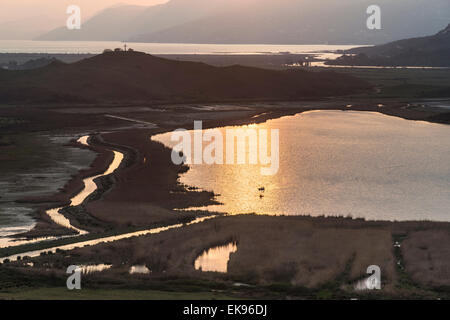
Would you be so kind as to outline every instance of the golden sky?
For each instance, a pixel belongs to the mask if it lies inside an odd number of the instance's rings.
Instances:
[[[47,17],[52,20],[58,21],[59,20],[64,21],[66,18],[66,8],[70,5],[78,5],[82,10],[82,15],[86,18],[103,9],[108,7],[121,4],[144,5],[152,5],[167,2],[167,0],[0,0],[0,23],[5,22],[25,19],[29,17],[34,17],[38,15],[42,15]]]

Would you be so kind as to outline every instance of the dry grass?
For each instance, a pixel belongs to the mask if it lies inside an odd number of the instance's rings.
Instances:
[[[73,264],[100,263],[111,263],[117,268],[117,272],[123,272],[123,265],[146,264],[152,271],[152,277],[161,274],[217,278],[217,274],[200,273],[194,270],[194,260],[204,249],[234,241],[238,242],[238,251],[230,256],[228,276],[223,276],[238,281],[260,284],[282,283],[310,287],[314,287],[334,281],[347,270],[349,275],[342,281],[349,282],[365,275],[367,267],[373,264],[379,265],[382,269],[384,282],[391,283],[395,280],[391,235],[389,229],[371,226],[368,222],[364,227],[360,227],[361,222],[346,219],[344,225],[331,227],[331,221],[327,219],[316,219],[305,217],[286,217],[252,216],[240,216],[220,217],[203,223],[169,231],[159,234],[78,249],[65,255],[64,263]],[[41,257],[41,262],[58,261],[57,257]],[[319,220],[330,222],[322,225]]]
[[[439,285],[450,286],[450,229],[445,230],[431,230],[412,232],[403,243],[402,250],[405,262],[405,267],[407,272],[412,278],[415,281],[425,285]]]
[[[133,288],[165,285],[175,279],[183,279],[189,283],[196,283],[201,287],[205,283],[226,283],[230,285],[234,282],[253,284],[261,288],[272,285],[282,288],[291,285],[322,291],[330,290],[336,293],[340,289],[355,294],[352,284],[366,276],[366,268],[371,265],[377,265],[381,267],[383,285],[381,294],[386,296],[435,298],[437,292],[444,293],[449,292],[443,286],[449,285],[450,239],[449,223],[417,222],[372,222],[356,219],[293,216],[283,217],[245,215],[219,217],[205,222],[156,234],[62,252],[33,259],[35,268],[22,268],[27,272],[44,277],[54,273],[63,277],[67,265],[112,264],[112,269],[88,277],[103,288],[116,284]],[[205,249],[236,241],[238,250],[230,256],[227,275],[209,272],[203,273],[194,269],[194,261]],[[128,271],[131,265],[146,265],[153,273],[146,275],[129,275]],[[404,259],[394,253],[393,239],[403,239],[401,251]],[[397,272],[396,259],[401,260],[407,271]],[[18,267],[23,261],[13,264]]]
[[[330,228],[320,226],[312,223],[309,218],[247,217],[242,217],[223,225],[229,229],[238,232],[239,245],[238,250],[231,258],[229,266],[230,272],[235,274],[256,273],[258,278],[266,282],[289,282],[294,285],[313,287],[332,281],[345,271],[347,264],[351,262],[350,274],[348,280],[360,277],[365,274],[367,267],[373,264],[380,265],[386,276],[392,280],[393,275],[390,231],[374,228],[354,229],[334,227]],[[246,223],[239,220],[247,220]]]

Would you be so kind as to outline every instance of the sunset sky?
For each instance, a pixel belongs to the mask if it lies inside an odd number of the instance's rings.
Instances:
[[[137,5],[148,6],[166,2],[169,0],[71,0],[0,0],[0,39],[31,39],[51,30],[65,25],[68,16],[66,12],[68,5],[78,5],[81,9],[82,20],[85,21],[100,11],[111,6],[122,5]]]
[[[0,18],[1,22],[20,20],[38,15],[53,16],[54,20],[59,20],[58,17],[61,16],[61,21],[65,21],[66,13],[65,15],[66,8],[70,5],[79,5],[82,9],[85,17],[91,16],[98,11],[108,7],[120,4],[145,5],[150,5],[167,2],[167,0],[87,0],[2,0],[0,3]]]

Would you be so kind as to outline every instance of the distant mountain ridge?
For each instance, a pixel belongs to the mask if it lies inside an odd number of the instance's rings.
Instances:
[[[107,52],[72,64],[65,64],[56,60],[44,68],[21,71],[0,70],[0,103],[21,102],[42,103],[53,102],[162,102],[218,101],[235,100],[298,100],[304,98],[343,95],[357,92],[370,88],[369,84],[357,78],[332,72],[310,72],[298,70],[277,71],[238,66],[220,68],[201,63],[169,60],[138,52]]]
[[[371,47],[364,47],[351,49],[347,51],[352,56],[345,56],[327,64],[344,65],[357,65],[380,66],[418,66],[441,67],[450,67],[450,23],[446,28],[431,36],[407,39],[397,41],[382,45]]]
[[[172,0],[167,3],[159,5],[149,6],[139,6],[131,5],[115,6],[104,10],[92,18],[82,24],[81,30],[69,30],[63,27],[53,30],[37,38],[37,40],[70,40],[74,41],[78,40],[93,41],[126,41],[143,33],[154,32],[192,21],[203,17],[226,6],[227,0],[208,0],[208,6],[202,6],[206,0]]]
[[[111,40],[145,42],[186,43],[237,43],[280,44],[378,44],[406,38],[431,34],[444,27],[446,22],[450,19],[450,0],[378,0],[377,4],[382,8],[382,30],[368,30],[366,26],[366,8],[374,2],[370,0],[243,0],[172,0],[167,3],[150,7],[123,6],[107,9],[83,24],[80,31],[70,31],[64,28],[54,30],[38,38],[40,40]]]

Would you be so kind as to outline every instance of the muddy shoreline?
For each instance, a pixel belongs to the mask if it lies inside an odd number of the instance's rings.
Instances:
[[[168,132],[178,128],[193,129],[193,121],[170,125],[165,123],[157,128],[149,129],[134,128],[118,129],[103,133],[96,132],[92,136],[90,147],[81,146],[73,141],[70,145],[92,150],[98,154],[91,166],[78,172],[64,187],[60,192],[51,197],[19,200],[28,203],[46,203],[35,214],[37,221],[36,227],[26,234],[16,235],[19,237],[34,238],[42,236],[71,234],[72,232],[54,224],[45,213],[51,203],[51,207],[64,206],[68,204],[71,197],[83,188],[83,179],[105,171],[112,159],[111,149],[118,149],[126,155],[121,168],[108,179],[99,179],[97,196],[83,206],[83,212],[96,220],[97,226],[93,231],[99,231],[103,228],[112,228],[124,226],[133,227],[147,227],[156,223],[173,223],[172,219],[168,217],[175,207],[179,208],[215,204],[213,191],[201,193],[183,188],[177,184],[178,175],[190,169],[186,166],[172,166],[169,159],[170,150],[149,139],[151,135]],[[368,102],[364,99],[359,100],[353,99],[351,105],[342,101],[318,101],[274,104],[261,102],[257,107],[253,107],[245,114],[237,114],[225,119],[221,118],[221,112],[212,112],[216,115],[204,121],[204,128],[208,128],[264,122],[268,120],[312,110],[345,110],[377,112],[410,120],[449,123],[446,119],[447,113],[431,109],[418,108],[401,101]],[[125,202],[142,203],[154,210],[155,206],[162,209],[161,217],[155,220],[149,217],[143,219],[137,218],[128,221],[105,219],[108,211],[115,208],[120,211],[131,209]],[[75,226],[87,226],[78,222],[76,216],[66,212]],[[145,186],[146,194],[140,194],[136,190]],[[119,124],[121,120],[113,120],[113,128]],[[142,210],[135,210],[134,216],[139,216]],[[129,188],[130,180],[134,182],[134,188]],[[142,115],[130,113],[134,117]],[[176,111],[181,106],[176,105]],[[143,179],[136,179],[137,175]],[[168,116],[163,115],[162,120]],[[200,119],[203,114],[198,114]],[[195,113],[189,115],[195,117]],[[148,195],[154,193],[153,197]]]
[[[33,258],[34,268],[27,267],[28,259],[10,263],[0,269],[21,276],[38,277],[41,285],[49,282],[46,270],[50,268],[57,279],[63,280],[65,267],[69,264],[113,264],[113,269],[85,278],[87,288],[110,288],[112,283],[118,289],[137,288],[165,288],[167,281],[186,282],[188,288],[221,288],[234,296],[318,298],[327,289],[335,297],[355,297],[351,284],[364,276],[368,265],[377,263],[383,267],[384,291],[370,296],[381,298],[426,298],[449,297],[450,276],[444,271],[450,262],[448,252],[449,222],[413,222],[369,221],[339,217],[276,217],[247,215],[242,216],[224,216],[196,225],[168,231],[155,235],[142,236]],[[66,212],[67,216],[76,227],[84,227],[93,222],[91,237],[98,237],[102,234],[119,233],[164,226],[193,220],[205,212],[182,213],[173,209],[211,203],[215,199],[212,192],[200,193],[178,185],[178,176],[190,168],[186,166],[174,166],[170,160],[171,149],[149,139],[152,135],[171,131],[178,128],[192,129],[194,120],[204,120],[203,127],[208,128],[264,122],[268,120],[312,110],[344,110],[377,112],[410,120],[446,123],[446,113],[432,109],[428,110],[400,101],[378,101],[369,103],[365,100],[352,99],[351,106],[345,101],[320,101],[292,103],[277,105],[262,103],[247,110],[223,112],[217,111],[194,111],[188,106],[177,106],[162,112],[119,112],[120,116],[154,122],[158,128],[129,127],[122,121],[115,119],[103,119],[100,112],[83,121],[75,119],[84,130],[74,130],[74,136],[78,136],[77,132],[93,132],[90,149],[98,154],[90,168],[82,170],[69,181],[63,191],[45,200],[54,203],[66,203],[82,186],[82,180],[105,170],[111,161],[111,149],[118,149],[126,155],[121,168],[108,178],[97,180],[98,190],[77,212]],[[238,252],[231,257],[229,268],[231,274],[223,275],[197,272],[193,268],[193,260],[203,250],[231,239],[238,242]],[[39,223],[28,237],[65,232],[55,225],[38,215]],[[153,272],[147,276],[134,276],[127,274],[131,265],[145,265]],[[234,283],[251,283],[250,289],[237,289]],[[271,284],[277,284],[281,289],[274,290]],[[428,271],[426,280],[420,275]],[[92,220],[77,219],[86,216]],[[93,130],[94,124],[103,123]]]

